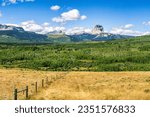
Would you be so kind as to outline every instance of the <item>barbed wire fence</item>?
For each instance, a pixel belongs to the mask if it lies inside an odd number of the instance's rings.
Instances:
[[[22,80],[25,80],[25,82],[23,86],[17,87],[16,83],[17,84],[22,85],[19,83],[23,83],[20,81],[14,81],[12,80],[10,88],[11,93],[12,92],[11,94],[8,90],[7,91],[5,87],[0,87],[2,89],[0,97],[0,100],[22,100],[26,99],[26,100],[30,99],[31,96],[36,94],[41,91],[42,91],[42,89],[49,87],[52,83],[60,79],[66,78],[64,77],[70,72],[66,72],[62,74],[57,74],[53,76],[45,76],[45,77],[33,82],[34,81],[30,82],[29,82],[25,76]]]

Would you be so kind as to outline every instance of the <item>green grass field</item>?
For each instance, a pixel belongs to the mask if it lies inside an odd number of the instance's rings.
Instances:
[[[0,67],[13,68],[24,68],[40,70],[57,71],[150,71],[150,36],[144,36],[142,37],[137,37],[132,39],[128,39],[116,40],[105,42],[86,42],[82,43],[62,44],[57,44],[37,45],[32,45],[4,44],[0,44]]]

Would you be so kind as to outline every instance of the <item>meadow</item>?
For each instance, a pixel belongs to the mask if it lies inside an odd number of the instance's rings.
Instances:
[[[150,72],[62,72],[40,71],[33,70],[17,69],[0,69],[0,99],[13,99],[13,92],[14,88],[22,89],[23,88],[27,85],[29,86],[29,99],[34,100],[85,100],[89,99],[94,100],[127,100],[131,100],[135,99],[140,100],[150,100]],[[50,80],[55,77],[57,79],[51,83],[52,84],[47,85],[46,84],[44,88],[39,88],[37,93],[35,93],[35,89],[33,85],[31,85],[37,81],[40,86],[41,84],[39,83],[42,79],[47,77]],[[18,99],[24,100],[26,98],[25,97],[22,93],[18,95]]]
[[[150,71],[150,36],[144,36],[142,37],[138,37],[131,39],[114,40],[105,42],[90,42],[58,44],[49,44],[45,45],[29,44],[23,45],[25,44],[0,44],[0,67],[3,68],[25,68],[38,70],[49,71],[104,71]]]
[[[27,85],[29,88],[29,95],[31,96],[35,94],[36,94],[35,89],[35,82],[37,82],[38,86],[38,92],[42,90],[42,84],[41,82],[43,78],[45,80],[47,77],[52,83],[56,78],[58,79],[67,73],[61,72],[52,72],[38,71],[34,70],[16,69],[0,69],[0,100],[13,100],[14,98],[14,91],[17,87],[18,91],[24,89]],[[25,92],[21,92],[23,93],[18,93],[18,99],[23,100],[25,99]],[[44,87],[45,89],[48,85],[47,86],[44,82]]]
[[[69,72],[64,79],[57,80],[57,81],[51,84],[48,88],[43,90],[43,91],[32,97],[30,98],[33,100],[150,100],[150,72],[95,72]]]

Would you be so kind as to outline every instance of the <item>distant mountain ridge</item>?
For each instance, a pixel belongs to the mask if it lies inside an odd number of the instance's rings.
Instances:
[[[37,42],[41,43],[39,42],[49,41],[48,38],[48,36],[44,35],[38,34],[34,32],[25,31],[22,27],[17,27],[13,26],[3,25],[0,24],[0,37],[3,38],[1,37],[5,38],[4,37],[6,38],[7,36],[7,40],[9,37],[11,42],[11,37],[14,38],[16,38],[16,42],[17,40],[20,41],[33,42],[37,43],[35,42],[39,43]],[[2,40],[5,41],[4,39]]]
[[[123,35],[107,33],[95,34],[83,33],[83,34],[69,35],[68,35],[71,39],[71,40],[76,42],[81,41],[106,41],[116,39],[125,39],[133,37],[134,36]]]
[[[104,32],[104,29],[102,25],[96,25],[93,29],[91,33],[85,33],[87,32],[72,34],[65,34],[65,35],[60,33],[56,34],[56,32],[53,34],[57,36],[55,37],[59,37],[60,38],[55,38],[55,42],[56,40],[60,40],[61,36],[61,34],[64,41],[65,37],[67,37],[66,39],[68,42],[68,37],[69,37],[71,42],[75,42],[88,41],[106,41],[114,39],[125,39],[133,37],[134,36],[123,35],[108,33]],[[50,34],[49,37],[51,37]]]
[[[106,41],[114,39],[123,39],[132,37],[133,36],[123,35],[118,35],[104,32],[104,28],[100,25],[96,25],[93,30],[92,33],[85,33],[69,35],[62,33],[61,31],[57,33],[55,32],[48,33],[47,35],[38,34],[34,32],[25,31],[22,27],[11,26],[5,25],[0,24],[0,42],[11,43],[45,43],[65,43],[74,42],[91,41]]]

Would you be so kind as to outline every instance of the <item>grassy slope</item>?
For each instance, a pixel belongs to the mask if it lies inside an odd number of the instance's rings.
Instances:
[[[150,36],[146,36],[142,37],[138,37],[134,39],[116,40],[105,42],[82,43],[66,44],[61,44],[41,45],[0,45],[0,66],[3,67],[14,67],[35,69],[40,70],[63,71],[150,71]]]
[[[25,39],[17,38],[14,36],[0,35],[0,43],[4,44],[2,43],[6,44],[7,43],[12,44],[16,43],[17,44],[29,44],[38,43],[36,44],[41,43],[52,43],[51,40],[47,39],[40,39],[42,40],[38,39]]]
[[[22,43],[28,43],[28,40],[21,40],[14,37],[12,37],[4,35],[0,35],[0,43],[17,43],[15,42]]]
[[[49,39],[54,43],[71,43],[71,39],[67,36],[62,34],[56,34],[58,35],[54,34],[56,35],[49,34],[51,35],[48,35]]]

